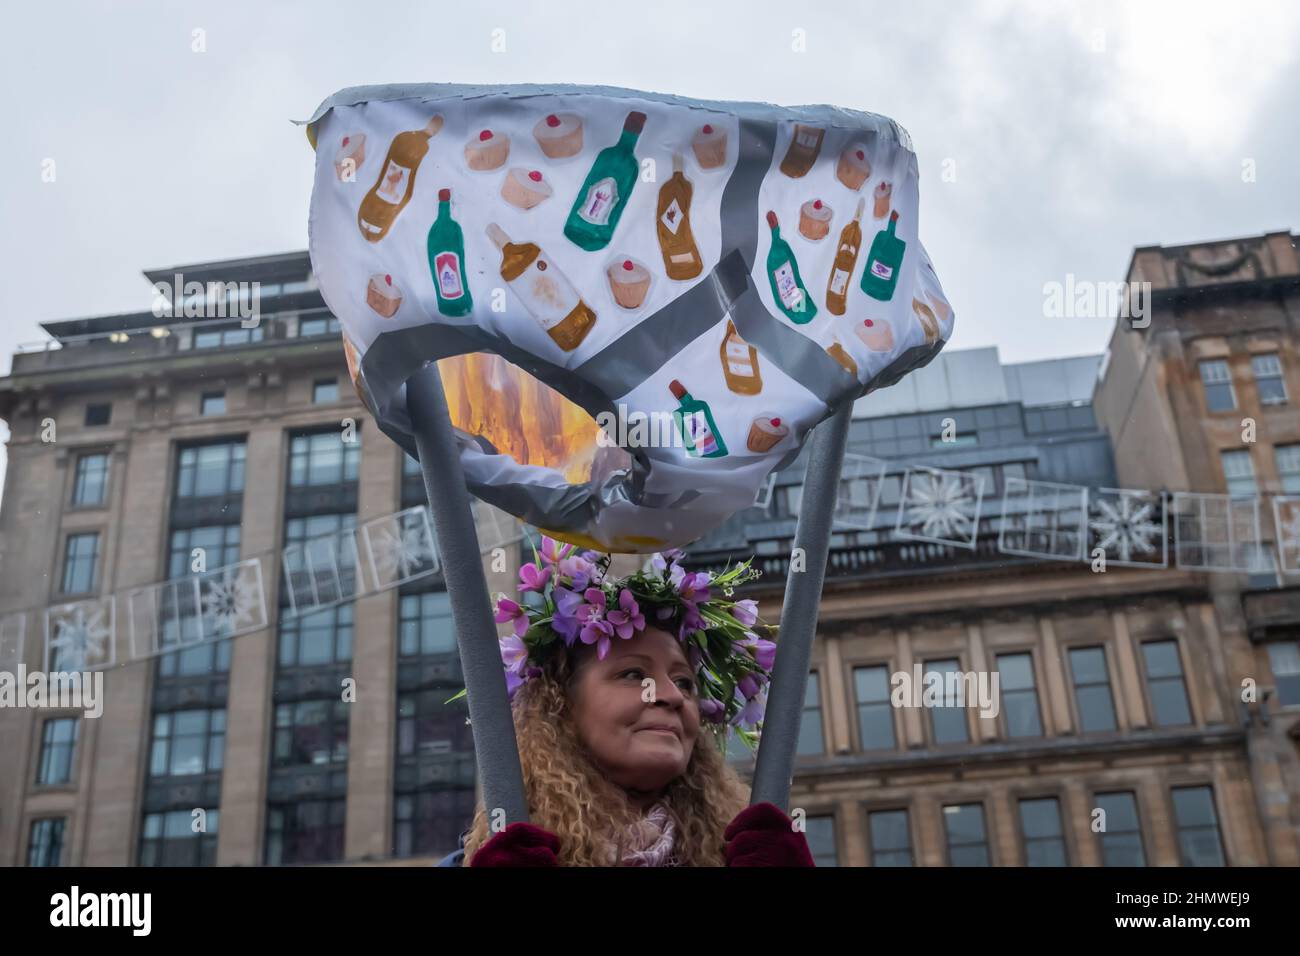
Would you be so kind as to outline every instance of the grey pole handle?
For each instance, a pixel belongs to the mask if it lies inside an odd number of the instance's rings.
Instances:
[[[816,624],[827,562],[835,503],[854,402],[848,402],[815,430],[809,454],[794,545],[806,557],[806,570],[795,571],[793,561],[788,576],[774,664],[753,780],[751,804],[769,802],[784,809],[788,803]]]
[[[482,566],[482,557],[437,363],[429,362],[406,382],[407,400],[426,491],[433,518],[465,680],[477,766],[485,808],[491,821],[495,809],[505,810],[505,823],[528,822],[529,812],[491,600]]]

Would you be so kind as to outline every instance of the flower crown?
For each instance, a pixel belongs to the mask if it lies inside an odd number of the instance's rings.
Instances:
[[[715,733],[720,749],[726,750],[728,729],[734,730],[751,749],[757,746],[776,649],[776,628],[759,621],[755,600],[732,600],[736,587],[761,575],[748,560],[713,576],[708,571],[688,572],[678,563],[685,555],[677,549],[654,555],[645,569],[617,580],[606,577],[612,558],[590,550],[578,554],[575,547],[543,536],[540,554],[534,544],[534,561],[520,567],[519,603],[499,594],[494,620],[513,625],[514,633],[499,640],[511,700],[521,685],[543,673],[541,665],[551,654],[573,648],[577,642],[596,645],[598,658],[603,660],[614,640],[628,640],[651,625],[677,635],[696,674],[697,695],[702,721]]]

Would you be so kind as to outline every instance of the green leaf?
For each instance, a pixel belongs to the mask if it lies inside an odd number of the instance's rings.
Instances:
[[[449,704],[463,697],[467,697],[467,688],[463,688],[458,693],[444,702],[444,704]]]

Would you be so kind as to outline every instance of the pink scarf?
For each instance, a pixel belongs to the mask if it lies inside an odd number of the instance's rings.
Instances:
[[[627,828],[624,832],[622,842],[623,854],[620,866],[676,866],[676,861],[672,858],[675,836],[675,826],[665,803],[657,802],[640,822]],[[614,846],[610,852],[610,865],[616,865],[618,849]]]

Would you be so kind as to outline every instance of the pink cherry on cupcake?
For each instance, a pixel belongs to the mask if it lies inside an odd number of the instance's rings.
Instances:
[[[556,114],[549,114],[546,118],[546,123],[548,127],[554,128],[559,126],[561,122],[559,118]]]
[[[773,417],[771,420],[771,424],[774,428],[776,427],[780,427],[781,423],[781,419],[778,417]]]
[[[348,145],[350,141],[350,137],[346,136],[345,136],[342,141],[342,146],[346,146]]]
[[[489,129],[485,129],[480,132],[479,137],[479,141],[486,141],[492,138],[493,134]]]
[[[813,208],[819,210],[822,208],[822,203],[820,199],[816,199],[813,204]]]
[[[534,170],[527,173],[530,179],[535,182],[539,182],[543,179],[541,171]]]
[[[622,264],[622,268],[627,271],[631,271],[635,268],[633,262],[629,259],[625,259]]]
[[[874,324],[872,320],[868,319],[864,319],[864,325],[869,328],[873,327]]]
[[[702,128],[702,132],[707,135],[711,135],[713,132],[713,127],[709,124],[706,123]]]

